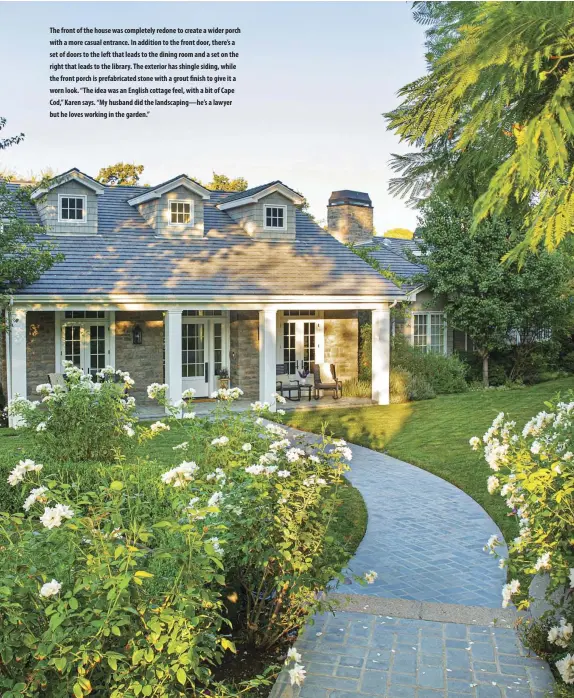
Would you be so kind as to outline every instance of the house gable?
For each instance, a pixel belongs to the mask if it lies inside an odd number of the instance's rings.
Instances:
[[[34,202],[42,224],[48,234],[59,235],[95,235],[98,231],[98,197],[105,191],[105,186],[74,168],[66,173],[54,178],[44,186],[38,188],[32,193],[31,197]]]
[[[210,200],[210,192],[202,186],[185,176],[181,175],[127,201],[132,206],[137,207],[140,214],[153,229],[158,236],[204,236],[204,201]]]

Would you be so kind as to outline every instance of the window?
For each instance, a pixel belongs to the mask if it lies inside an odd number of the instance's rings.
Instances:
[[[65,319],[105,319],[105,311],[65,311]]]
[[[306,316],[313,317],[317,314],[315,310],[284,310],[283,313],[284,316],[297,317],[302,317],[300,316],[308,317]]]
[[[285,214],[286,206],[265,206],[265,227],[275,229],[285,229]]]
[[[296,326],[295,322],[285,322],[283,328],[283,354],[284,372],[287,374],[295,374],[297,369],[296,352]]]
[[[221,310],[182,310],[182,316],[187,317],[218,317],[223,315]]]
[[[427,313],[413,313],[413,345],[425,352],[446,353],[446,327],[443,313],[435,312]]]
[[[214,359],[214,374],[219,376],[219,373],[223,367],[222,357],[223,359],[223,327],[221,323],[214,323],[213,328],[214,350],[213,349]]]
[[[170,223],[176,225],[183,225],[190,224],[192,220],[192,201],[170,201]]]
[[[86,204],[86,196],[80,196],[72,197],[66,196],[59,196],[59,221],[84,221]]]
[[[184,378],[192,378],[204,376],[205,370],[205,324],[191,323],[182,325],[182,374]]]

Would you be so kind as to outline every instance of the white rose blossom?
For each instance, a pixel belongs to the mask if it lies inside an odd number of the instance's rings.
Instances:
[[[150,429],[152,433],[161,433],[162,431],[166,431],[170,430],[170,426],[161,421],[157,421],[150,426]]]
[[[512,580],[511,582],[504,585],[502,592],[503,601],[502,602],[502,607],[505,608],[507,607],[513,595],[519,592],[520,588],[520,584],[518,580]]]
[[[493,494],[498,488],[500,484],[499,479],[494,475],[493,475],[488,478],[487,483],[487,489],[489,493],[489,494]]]
[[[479,448],[481,444],[479,437],[473,436],[469,441],[469,443],[473,451],[477,451]]]
[[[538,558],[534,566],[535,571],[545,570],[549,570],[551,567],[551,552],[545,552]]]
[[[66,505],[57,504],[53,507],[46,507],[40,519],[41,522],[46,529],[51,529],[60,527],[64,519],[71,519],[74,515],[74,511]]]
[[[7,480],[11,486],[15,486],[24,480],[26,473],[31,472],[38,472],[43,468],[43,464],[36,463],[30,459],[26,459],[20,461],[17,465],[11,472]]]
[[[250,443],[244,443],[242,446],[242,450],[246,452],[248,452],[252,450],[252,444]]]
[[[147,394],[149,398],[154,400],[161,399],[165,398],[167,392],[169,388],[168,384],[153,383],[147,387]]]
[[[304,667],[300,664],[296,663],[293,668],[288,671],[290,679],[291,685],[296,685],[301,686],[305,679],[306,675],[306,671]]]
[[[221,501],[222,503],[223,497],[223,492],[219,491],[213,494],[208,501],[207,506],[210,507],[214,507],[218,506]]]
[[[378,577],[378,573],[372,570],[367,572],[366,572],[364,576],[365,579],[368,584],[373,584]]]
[[[41,588],[39,592],[40,596],[47,598],[57,595],[60,591],[62,587],[61,583],[54,579],[50,580],[52,581],[44,584]]]
[[[226,445],[229,441],[229,438],[226,436],[223,436],[216,438],[211,441],[211,445],[216,446],[222,446]]]
[[[558,661],[555,664],[563,680],[567,684],[574,684],[574,654],[567,654],[565,657]]]
[[[302,657],[300,653],[293,647],[292,647],[287,651],[286,663],[292,661],[296,663],[300,663],[302,659]]]
[[[29,511],[29,510],[33,504],[39,501],[47,501],[43,495],[48,491],[46,487],[42,486],[41,487],[35,488],[30,491],[30,493],[24,502],[23,507],[24,511]]]
[[[161,479],[164,484],[171,485],[176,488],[183,487],[194,478],[194,476],[198,469],[198,465],[192,461],[189,462],[185,461],[178,466],[162,474]]]
[[[549,642],[565,649],[568,648],[574,629],[572,624],[567,622],[565,618],[561,618],[558,626],[554,626],[549,630],[547,638]]]

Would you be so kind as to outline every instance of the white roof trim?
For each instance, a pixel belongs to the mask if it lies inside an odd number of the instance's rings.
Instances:
[[[210,200],[210,192],[206,189],[192,180],[185,176],[180,177],[158,186],[134,198],[128,200],[128,204],[135,206],[148,201],[159,198],[164,194],[178,187],[183,187],[201,196],[202,200]]]
[[[426,289],[426,285],[421,285],[417,287],[408,292],[407,297],[408,295],[408,300],[411,302],[415,300],[417,295],[421,292]]]
[[[304,198],[288,187],[282,184],[275,184],[250,196],[235,199],[226,203],[224,202],[217,205],[220,210],[225,210],[234,208],[257,202],[261,199],[273,193],[280,193],[296,205],[300,205],[304,203]]]
[[[67,172],[53,178],[46,186],[36,189],[31,195],[32,200],[36,200],[53,189],[60,187],[70,181],[76,181],[95,192],[96,195],[100,195],[105,190],[105,186],[75,168]]]

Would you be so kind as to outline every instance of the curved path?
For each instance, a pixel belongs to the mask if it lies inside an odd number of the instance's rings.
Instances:
[[[373,568],[380,575],[375,584],[363,587],[355,583],[338,590],[345,593],[355,593],[414,600],[500,608],[502,587],[505,581],[505,572],[499,568],[497,560],[482,549],[491,535],[496,534],[503,539],[499,529],[478,503],[458,488],[436,476],[417,467],[363,447],[352,445],[353,458],[348,478],[361,493],[367,506],[368,522],[366,534],[350,565],[357,575]]]
[[[362,586],[353,582],[338,588],[343,610],[315,617],[296,642],[308,675],[302,687],[291,686],[287,671],[281,672],[269,698],[347,698],[374,696],[389,698],[546,698],[554,683],[546,662],[528,655],[512,626],[514,612],[501,610],[501,589],[506,577],[495,558],[482,550],[489,536],[501,533],[491,519],[473,499],[446,481],[416,467],[367,448],[351,445],[353,458],[348,478],[361,493],[368,509],[367,532],[349,566],[357,576],[372,569],[380,575],[373,585]],[[319,437],[290,429],[290,435],[315,442]]]

